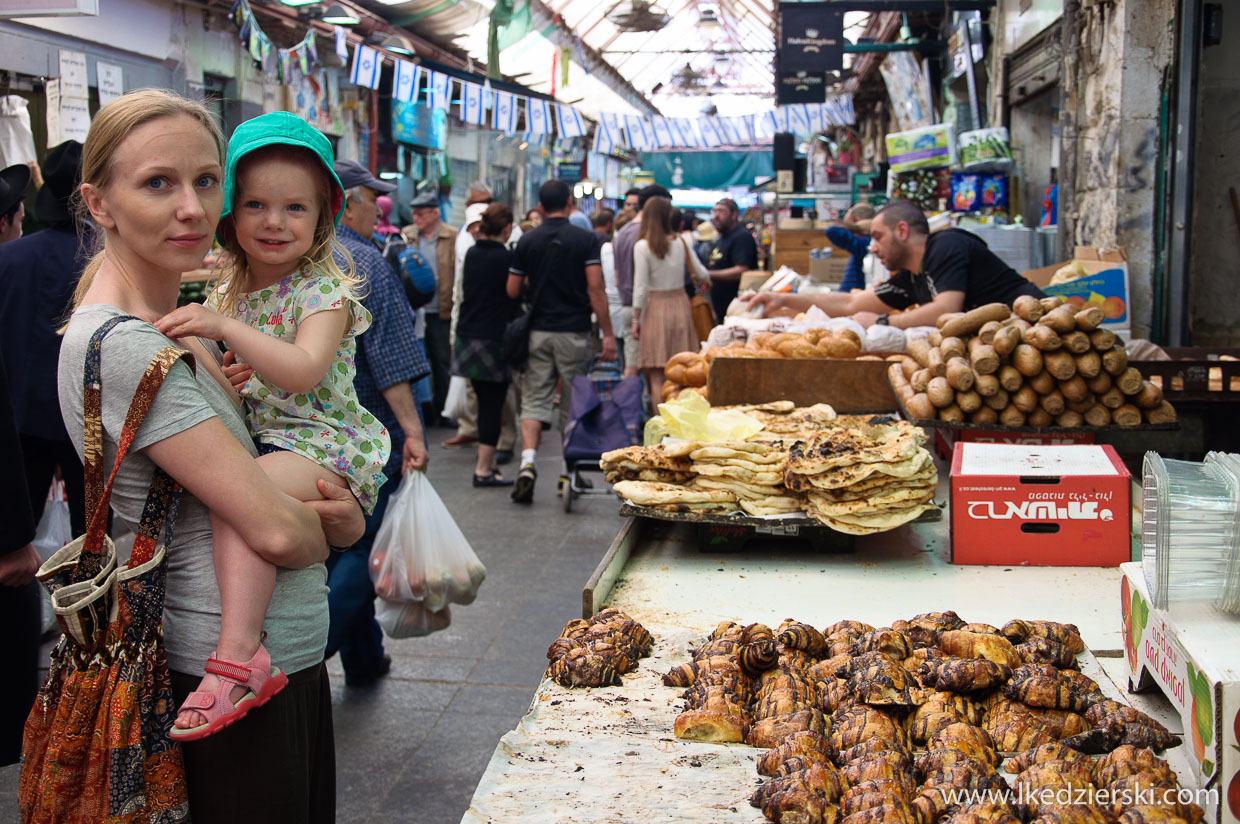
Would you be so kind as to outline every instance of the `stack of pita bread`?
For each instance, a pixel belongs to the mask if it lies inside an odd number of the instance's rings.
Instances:
[[[672,512],[700,512],[727,513],[737,511],[737,498],[731,491],[700,488],[676,484],[645,481],[619,481],[614,484],[614,491],[623,499],[635,505],[659,511]]]
[[[787,452],[767,444],[750,441],[723,441],[709,444],[699,444],[690,453],[693,471],[698,475],[688,486],[698,489],[731,493],[744,511],[754,516],[787,514],[802,511],[802,502],[799,496],[789,494],[785,487],[783,478],[787,460]]]
[[[804,443],[794,445],[789,454],[785,481],[788,489],[805,494],[805,510],[811,517],[840,532],[861,535],[887,531],[914,520],[934,505],[933,498],[937,483],[937,472],[929,452],[921,446],[926,437],[922,430],[902,421],[890,424],[857,425],[825,432]]]
[[[695,474],[692,470],[692,460],[688,453],[699,445],[691,443],[647,447],[632,446],[604,453],[600,461],[607,482],[613,485],[620,481],[638,481],[668,484],[682,484],[692,479]]]

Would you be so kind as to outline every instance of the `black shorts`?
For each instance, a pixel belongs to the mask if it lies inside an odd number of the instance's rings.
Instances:
[[[267,824],[332,824],[335,820],[335,757],[330,684],[324,663],[290,674],[288,685],[267,704],[250,712],[244,719],[209,737],[182,745],[186,766],[191,817],[195,824],[233,824],[249,821]],[[178,706],[199,683],[202,677],[173,672],[170,679]]]

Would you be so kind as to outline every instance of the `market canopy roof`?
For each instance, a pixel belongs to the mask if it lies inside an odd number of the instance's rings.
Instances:
[[[630,114],[660,113],[674,117],[696,117],[708,112],[730,117],[769,110],[774,104],[775,0],[468,0],[372,0],[367,4],[395,26],[406,27],[432,40],[453,43],[482,69],[487,61],[490,20],[497,3],[510,24],[499,29],[500,72],[534,91],[549,94],[595,118],[603,111]],[[860,34],[871,15],[851,12],[845,18],[846,36]],[[571,64],[564,84],[560,50],[567,49]]]

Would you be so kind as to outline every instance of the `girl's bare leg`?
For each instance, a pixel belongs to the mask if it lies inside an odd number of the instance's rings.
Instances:
[[[264,620],[275,586],[276,568],[251,549],[243,536],[221,518],[211,514],[214,568],[221,598],[221,628],[215,656],[224,660],[243,662],[249,660],[258,649]],[[292,452],[280,451],[261,456],[256,460],[280,490],[298,500],[307,501],[320,499],[316,481],[321,479],[339,486],[347,486],[343,479],[312,461]],[[176,726],[183,728],[195,727],[207,723],[207,719],[194,710],[184,710],[177,715]],[[218,687],[219,678],[207,672],[197,691],[212,692]],[[234,703],[246,694],[246,688],[239,686],[233,689],[231,696]]]

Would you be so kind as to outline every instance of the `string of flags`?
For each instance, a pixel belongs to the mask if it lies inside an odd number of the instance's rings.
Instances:
[[[776,107],[771,112],[732,117],[675,118],[602,113],[595,128],[592,151],[609,155],[622,148],[644,151],[711,148],[749,145],[767,141],[780,131],[807,137],[834,125],[850,125],[856,122],[851,94],[840,94],[821,104],[800,104]],[[492,89],[489,80],[480,84],[429,69],[410,61],[394,58],[392,99],[411,104],[424,98],[429,107],[450,110],[456,88],[459,117],[466,123],[493,128],[508,135],[523,134],[527,140],[555,134],[563,139],[586,138],[590,126],[581,113],[570,105]],[[283,84],[293,82],[295,70],[307,76],[313,67],[320,65],[313,28],[307,32],[302,41],[290,48],[276,48],[260,28],[246,0],[235,0],[231,13],[242,42],[267,74],[275,74]],[[354,85],[378,90],[386,54],[361,43],[355,47],[349,78]],[[348,58],[341,31],[337,31],[335,49],[342,59]]]

